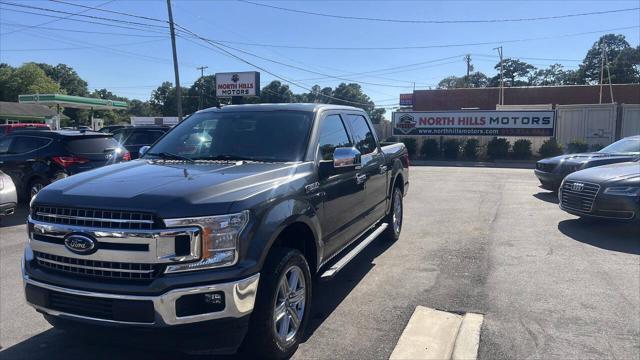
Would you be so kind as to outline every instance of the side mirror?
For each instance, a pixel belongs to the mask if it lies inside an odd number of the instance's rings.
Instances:
[[[337,169],[340,168],[353,167],[361,164],[361,154],[356,148],[352,147],[344,147],[342,148],[335,148],[333,156],[333,167]]]
[[[149,150],[150,146],[142,146],[139,150],[139,157],[145,156],[143,155]]]

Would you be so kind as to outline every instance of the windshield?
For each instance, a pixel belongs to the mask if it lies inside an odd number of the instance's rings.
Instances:
[[[146,156],[157,156],[164,154],[195,160],[245,160],[286,162],[299,161],[303,157],[311,125],[312,113],[292,111],[232,112],[213,112],[196,113],[182,122],[149,150]]]
[[[610,153],[629,154],[640,153],[640,139],[623,139],[613,143],[599,151],[601,153]]]

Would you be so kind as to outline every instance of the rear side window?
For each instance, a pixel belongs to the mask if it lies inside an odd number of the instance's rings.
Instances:
[[[13,139],[9,137],[4,137],[6,138],[0,138],[0,154],[6,154],[9,152],[9,148],[11,143]]]
[[[351,128],[354,138],[356,148],[360,151],[362,155],[368,154],[372,152],[376,149],[376,143],[374,138],[373,133],[368,124],[364,116],[360,115],[347,115],[347,120]]]
[[[111,137],[90,137],[88,138],[81,138],[73,139],[75,138],[66,139],[65,143],[68,151],[74,154],[92,154],[103,153],[107,150],[113,150],[120,147],[119,143]]]
[[[323,119],[320,125],[319,136],[319,149],[322,160],[332,160],[334,151],[338,147],[347,147],[351,146],[346,130],[340,116],[338,115],[330,115]]]
[[[29,136],[18,136],[14,137],[14,141],[12,144],[9,152],[13,154],[22,154],[30,152],[44,147],[50,143],[52,139],[46,138],[35,137]]]

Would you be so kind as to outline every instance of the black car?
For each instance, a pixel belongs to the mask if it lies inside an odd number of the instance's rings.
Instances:
[[[379,236],[390,242],[399,240],[402,227],[403,198],[409,187],[408,151],[402,143],[381,146],[367,114],[360,108],[320,104],[252,104],[202,110],[183,121],[154,144],[140,160],[113,165],[58,181],[40,192],[31,205],[23,269],[27,301],[57,327],[94,334],[111,329],[110,335],[141,345],[146,337],[154,348],[175,347],[194,353],[228,353],[236,351],[243,341],[254,355],[247,358],[288,359],[305,336],[305,325],[313,320],[314,274],[326,281],[333,277]]]
[[[554,191],[557,191],[563,179],[569,174],[579,170],[599,166],[616,163],[632,161],[636,157],[640,155],[640,136],[630,136],[622,139],[613,143],[597,152],[561,155],[556,157],[543,159],[537,162],[535,172],[543,188]]]
[[[130,160],[130,154],[109,134],[93,132],[69,131],[39,131],[22,131],[0,138],[0,169],[11,177],[21,198],[29,199],[47,185],[57,180],[80,172],[123,161]]]
[[[592,217],[625,220],[640,219],[640,157],[633,162],[627,162],[597,167],[579,171],[567,176],[563,182],[559,192],[560,208],[570,213],[583,217]]]
[[[124,146],[131,154],[132,159],[135,159],[139,157],[139,152],[141,147],[151,145],[168,131],[169,131],[170,127],[158,126],[145,126],[143,127],[127,127],[119,129],[113,131],[114,138]]]
[[[98,132],[105,133],[112,133],[117,130],[129,127],[126,125],[108,125],[110,126],[106,126],[99,129]]]

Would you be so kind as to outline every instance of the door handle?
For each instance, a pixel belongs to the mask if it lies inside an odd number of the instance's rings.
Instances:
[[[384,174],[388,169],[389,168],[385,165],[381,165],[379,168],[380,170],[380,174]]]
[[[361,184],[365,182],[367,178],[367,175],[365,174],[357,174],[356,177],[356,182],[357,184]]]

